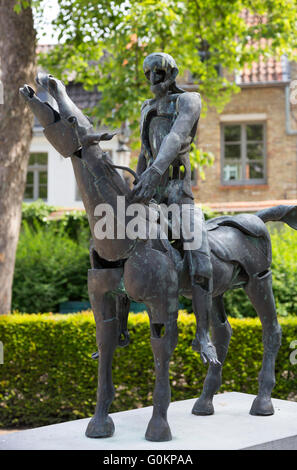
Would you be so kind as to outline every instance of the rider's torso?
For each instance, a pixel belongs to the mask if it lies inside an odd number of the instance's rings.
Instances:
[[[172,126],[172,117],[160,116],[155,116],[153,115],[150,120],[149,125],[149,143],[153,158],[155,160],[160,148],[163,141],[166,136],[170,131]]]
[[[170,132],[178,113],[178,102],[179,94],[172,94],[158,100],[149,100],[145,105],[143,111],[142,122],[143,128],[142,137],[148,151],[147,158],[148,167],[151,165],[157,156],[160,148],[164,139]],[[191,169],[189,157],[190,146],[193,140],[196,131],[197,121],[193,125],[193,130],[182,145],[180,150],[170,167],[165,173],[162,179],[162,188],[170,186],[170,181],[182,180],[182,191],[185,196],[193,198],[191,187]]]
[[[148,137],[150,149],[154,159],[155,159],[164,138],[170,131],[177,115],[177,103],[179,95],[177,94],[166,96],[158,100],[150,100],[147,105],[146,113],[147,117]]]

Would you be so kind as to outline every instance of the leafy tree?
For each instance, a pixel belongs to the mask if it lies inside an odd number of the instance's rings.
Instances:
[[[32,133],[33,117],[28,107],[25,107],[19,96],[19,89],[23,84],[32,82],[35,75],[35,34],[31,5],[31,1],[0,0],[0,80],[3,87],[4,102],[0,106],[0,141],[1,145],[0,154],[0,228],[0,314],[9,313],[11,305],[11,291],[15,259],[15,255],[19,232],[23,194],[25,185],[30,144]]]
[[[190,158],[191,166],[192,170],[199,169],[199,174],[202,180],[206,179],[205,178],[205,174],[203,168],[203,167],[212,165],[214,161],[214,156],[211,152],[207,152],[203,151],[197,147],[197,145],[193,142],[191,145]]]
[[[265,58],[287,54],[293,57],[296,51],[292,52],[296,46],[296,0],[161,0],[157,2],[149,0],[103,0],[98,4],[98,0],[59,0],[60,12],[54,23],[62,42],[40,61],[47,69],[67,82],[70,73],[75,71],[76,79],[90,89],[96,86],[102,93],[102,98],[93,112],[94,117],[106,124],[115,127],[128,118],[133,128],[137,130],[141,103],[149,96],[148,85],[142,71],[142,63],[145,56],[153,51],[163,51],[173,55],[180,69],[180,77],[189,69],[202,96],[204,113],[209,105],[215,106],[220,112],[233,94],[240,90],[234,81],[234,71],[240,71],[245,64],[250,64],[261,55]],[[243,14],[244,9],[254,15],[253,25],[247,23]],[[222,65],[225,73],[219,76],[218,69]]]

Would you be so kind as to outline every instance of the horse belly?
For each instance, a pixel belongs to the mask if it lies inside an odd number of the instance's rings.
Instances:
[[[215,230],[209,231],[208,235],[210,247],[213,254],[222,261],[234,263],[238,263],[248,275],[255,274],[264,271],[270,267],[271,261],[271,244],[269,239],[266,236],[256,237],[248,235],[233,227],[227,226],[220,226]]]
[[[123,239],[125,240],[113,239],[115,240],[109,239],[97,240],[95,236],[93,236],[93,244],[96,251],[100,257],[108,261],[115,261],[122,260],[128,258],[137,242],[136,240],[131,240]]]
[[[221,295],[229,289],[231,288],[232,281],[234,269],[234,264],[222,261],[212,254],[211,258],[212,262],[213,270],[213,297]]]
[[[215,297],[222,294],[226,291],[231,287],[234,270],[234,264],[223,261],[218,258],[212,253],[211,256],[211,260],[213,271],[213,297]],[[185,267],[179,278],[179,293],[187,298],[192,299],[192,288],[190,276],[185,265]]]

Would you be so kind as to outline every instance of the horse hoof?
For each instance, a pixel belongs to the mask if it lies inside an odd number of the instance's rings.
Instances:
[[[151,418],[150,422],[149,422],[145,436],[145,439],[149,441],[157,442],[161,442],[168,441],[172,440],[172,436],[171,433],[170,428],[167,421],[163,418]]]
[[[192,414],[200,416],[204,416],[213,415],[214,413],[214,408],[213,404],[211,400],[202,400],[200,397],[195,403],[193,408],[192,410]]]
[[[274,413],[274,408],[272,404],[271,398],[262,398],[256,397],[253,402],[250,412],[251,415],[258,416],[266,416],[273,415]]]
[[[90,438],[104,438],[111,437],[114,433],[115,428],[112,420],[108,415],[104,422],[95,417],[92,418],[88,424],[86,432],[86,436]]]

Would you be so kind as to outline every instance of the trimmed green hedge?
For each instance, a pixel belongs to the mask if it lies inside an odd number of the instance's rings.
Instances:
[[[4,364],[0,366],[0,426],[38,426],[91,416],[95,408],[97,380],[97,361],[93,361],[90,356],[96,349],[94,320],[90,311],[78,314],[64,315],[37,314],[29,315],[14,314],[0,317],[0,340],[4,345]],[[151,350],[148,318],[146,314],[130,315],[129,324],[131,343],[127,348],[116,350],[113,366],[113,371],[116,394],[111,411],[118,411],[151,405],[155,374],[153,358]],[[238,391],[253,394],[257,393],[257,376],[261,366],[262,354],[261,327],[258,319],[230,319],[233,331],[228,357],[223,372],[223,384],[221,391]],[[172,401],[192,398],[200,394],[207,369],[203,366],[198,354],[192,351],[191,344],[195,329],[195,316],[181,312],[179,318],[179,341],[171,363],[170,376],[172,388]],[[291,352],[290,343],[297,338],[297,318],[289,317],[281,319],[283,331],[283,343],[278,356],[276,368],[277,385],[272,396],[284,399],[296,399],[297,391],[297,365],[292,365],[289,359]]]

